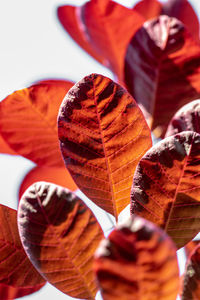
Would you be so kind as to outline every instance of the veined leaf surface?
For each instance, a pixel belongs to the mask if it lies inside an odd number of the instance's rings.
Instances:
[[[48,81],[40,82],[28,88],[17,91],[5,98],[0,104],[0,133],[12,149],[17,153],[31,160],[39,165],[52,166],[63,166],[63,163],[59,148],[59,144],[57,136],[57,116],[60,105],[66,93],[73,84],[71,82],[60,80],[50,80]]]
[[[141,0],[143,1],[139,1],[134,7],[134,11],[135,10],[143,16],[144,16],[146,20],[156,17],[160,15],[167,15],[171,17],[174,17],[180,20],[185,25],[192,35],[198,42],[199,40],[199,23],[198,18],[193,8],[190,3],[186,0],[169,0],[162,3],[157,0]]]
[[[108,78],[97,74],[91,74],[83,79],[74,86],[66,96],[61,106],[58,119],[58,131],[62,153],[67,167],[79,188],[92,200],[98,205],[116,217],[130,203],[130,192],[134,171],[140,159],[151,146],[151,142],[150,131],[140,110],[132,97],[120,86]]]
[[[15,287],[3,284],[0,284],[0,299],[3,300],[13,300],[17,298],[20,298],[24,296],[29,295],[33,293],[38,291],[38,290],[42,288],[45,283],[41,284],[43,285],[39,285],[31,288],[31,287],[24,288],[20,287]]]
[[[181,296],[181,300],[196,300],[200,299],[200,250],[200,243],[193,251],[188,259],[185,270],[183,281],[182,291]]]
[[[54,285],[63,292],[73,297],[84,299],[94,299],[97,290],[92,269],[93,259],[94,252],[103,236],[102,231],[97,221],[89,208],[80,199],[67,189],[61,187],[53,184],[42,182],[38,182],[29,187],[22,197],[20,201],[18,212],[18,223],[21,239],[27,255],[38,270],[50,283]]]
[[[153,224],[139,217],[135,217],[118,226],[111,233],[107,239],[102,241],[96,252],[94,268],[103,298],[105,300],[120,300],[124,299],[129,300],[137,299],[144,300],[175,300],[178,292],[179,281],[178,272],[178,268],[176,256],[176,247],[168,236],[160,229]]]
[[[125,82],[129,91],[137,102],[141,107],[152,130],[157,137],[161,136],[163,137],[166,131],[168,123],[176,111],[185,104],[192,100],[196,99],[200,97],[200,45],[194,41],[189,33],[184,27],[182,23],[176,19],[165,16],[160,16],[159,18],[148,21],[139,29],[132,39],[127,49],[125,67]]]
[[[170,136],[176,134],[176,133],[189,130],[190,131],[194,131],[200,134],[200,100],[195,100],[183,106],[173,117],[171,121],[168,126],[167,131],[165,137]]]
[[[125,7],[113,1],[93,0],[87,2],[84,6],[80,7],[80,20],[82,23],[83,29],[86,35],[90,42],[96,49],[99,54],[107,61],[106,65],[117,75],[120,82],[122,81],[123,77],[124,60],[127,46],[131,38],[144,22],[145,20],[142,15],[131,9]]]
[[[32,265],[27,256],[22,246],[19,235],[17,225],[17,212],[12,209],[0,204],[0,284],[3,284],[17,288],[32,288],[33,291],[38,289],[44,285],[45,281]]]
[[[59,168],[53,167],[55,168],[35,166],[29,173],[27,173],[20,186],[19,193],[19,200],[23,194],[29,186],[38,181],[44,181],[53,183],[67,188],[70,190],[75,191],[77,188],[77,186],[72,178],[70,174],[66,169],[65,166]]]
[[[183,246],[195,237],[200,230],[200,135],[191,131],[186,131],[174,136],[166,138],[151,148],[143,157],[139,163],[134,176],[131,197],[131,214],[136,213],[163,228],[174,241],[178,248]]]

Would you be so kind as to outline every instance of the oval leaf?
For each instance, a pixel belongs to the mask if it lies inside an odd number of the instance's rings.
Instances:
[[[107,239],[102,241],[95,255],[95,262],[94,267],[99,285],[102,293],[103,299],[108,300],[119,300],[123,299],[130,300],[136,299],[157,300],[175,300],[178,292],[179,281],[178,272],[178,268],[176,256],[176,249],[170,238],[160,229],[153,224],[141,218],[135,217],[118,226],[109,236]]]
[[[142,16],[135,11],[119,4],[113,1],[101,1],[89,1],[84,5],[80,9],[80,14],[83,29],[85,33],[90,42],[96,49],[101,56],[105,58],[107,67],[111,68],[113,72],[117,75],[119,80],[123,80],[124,56],[125,58],[126,49],[131,38],[140,27],[141,27],[145,20]]]
[[[45,181],[60,185],[74,191],[77,189],[77,186],[72,178],[70,174],[66,169],[65,167],[61,168],[40,167],[37,166],[31,170],[25,177],[22,182],[19,191],[19,200],[23,194],[29,186],[38,181]]]
[[[59,80],[53,80],[49,81],[41,82],[23,90],[17,91],[10,95],[1,102],[0,103],[0,132],[5,140],[15,152],[31,160],[39,165],[52,166],[63,166],[63,162],[60,153],[57,135],[57,116],[60,105],[66,93],[73,84],[71,82]]]
[[[200,267],[199,269],[200,261],[200,244],[198,244],[198,246],[194,249],[189,258],[187,262],[183,280],[183,283],[181,296],[181,300],[196,300],[200,299]]]
[[[32,185],[24,194],[20,202],[18,212],[18,223],[21,239],[26,252],[32,262],[38,270],[50,283],[54,285],[63,292],[73,297],[84,299],[94,299],[97,290],[92,270],[93,254],[103,236],[102,230],[94,216],[90,210],[81,200],[68,190],[53,184],[43,182],[39,182]]]
[[[19,235],[17,225],[17,212],[12,209],[0,204],[0,284],[3,284],[18,288],[33,288],[33,290],[40,288],[44,285],[45,281],[35,269],[32,265],[27,256],[22,246]]]
[[[170,136],[180,132],[189,130],[190,131],[194,131],[198,133],[200,133],[200,100],[196,100],[187,104],[180,109],[173,117],[169,125],[165,136]]]
[[[183,246],[188,242],[193,239],[196,234],[200,231],[200,135],[193,132],[187,131],[165,139],[154,146],[145,154],[139,163],[134,175],[133,184],[131,195],[131,214],[136,213],[162,227],[171,237],[179,248]]]
[[[121,87],[108,78],[97,74],[91,74],[76,84],[67,95],[61,106],[58,119],[58,130],[61,148],[65,163],[77,185],[86,195],[98,205],[116,217],[129,203],[132,177],[137,164],[140,159],[151,145],[150,131],[139,108],[131,96]]]
[[[150,126],[156,136],[164,136],[169,122],[175,112],[182,106],[190,101],[200,97],[200,45],[194,41],[181,22],[176,19],[165,16],[160,17],[151,21],[145,22],[143,27],[135,34],[128,47],[126,55],[125,70],[125,81],[127,88],[141,107]]]
[[[104,61],[104,58],[99,55],[97,51],[95,51],[87,38],[87,37],[84,33],[80,19],[78,16],[78,8],[74,6],[66,5],[65,5],[58,7],[57,13],[58,17],[58,18],[64,28],[76,43],[78,43],[80,47],[81,47],[90,55],[94,58],[101,63],[105,62]]]

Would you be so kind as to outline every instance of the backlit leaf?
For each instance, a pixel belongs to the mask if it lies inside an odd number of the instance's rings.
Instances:
[[[84,299],[94,299],[97,290],[92,269],[93,259],[93,254],[103,236],[102,230],[94,216],[88,207],[76,196],[68,190],[56,185],[44,182],[39,182],[34,184],[24,193],[19,205],[18,214],[18,222],[19,230],[22,242],[27,254],[37,269],[50,283],[54,285],[63,292],[73,297]]]
[[[13,151],[5,141],[1,135],[0,136],[0,153],[9,154],[15,155],[16,153],[17,152]]]
[[[190,256],[187,262],[183,281],[181,300],[199,300],[200,298],[200,243],[193,251]]]
[[[40,167],[36,166],[26,175],[21,184],[19,192],[19,200],[23,194],[29,186],[38,181],[45,181],[60,185],[74,191],[78,188],[77,187],[70,174],[64,165],[63,168],[59,168],[53,167],[55,168],[45,167]]]
[[[139,108],[131,96],[121,87],[108,78],[97,74],[91,74],[83,79],[74,86],[66,96],[61,106],[58,119],[58,131],[62,153],[67,167],[79,188],[92,200],[98,205],[116,217],[129,204],[130,198],[130,192],[134,171],[140,159],[151,145],[150,131]]]
[[[160,229],[153,224],[139,217],[135,217],[118,226],[109,236],[107,239],[102,241],[95,255],[95,262],[94,267],[102,295],[104,300],[131,300],[135,299],[146,300],[175,300],[178,292],[179,280],[175,246],[169,237]]]
[[[162,227],[174,241],[179,249],[188,242],[193,239],[200,230],[200,135],[191,131],[186,131],[174,136],[166,138],[151,148],[143,157],[139,163],[134,176],[131,197],[131,214],[136,213]]]
[[[87,37],[84,33],[82,26],[83,26],[80,21],[78,16],[79,12],[79,8],[74,6],[67,5],[63,5],[58,8],[57,12],[58,18],[64,28],[76,43],[78,43],[80,47],[81,47],[90,55],[101,63],[105,62],[104,61],[104,58],[99,55],[95,50],[87,39]]]
[[[31,288],[32,287],[23,288],[19,288],[11,286],[6,285],[4,284],[0,284],[0,299],[3,300],[11,300],[22,297],[28,295],[29,295],[41,289],[45,283],[41,284],[43,285],[39,285]]]
[[[183,24],[176,19],[165,16],[160,16],[159,18],[145,22],[143,27],[135,34],[128,47],[126,55],[125,70],[125,82],[129,91],[140,105],[152,130],[157,137],[164,136],[167,126],[174,113],[182,106],[190,101],[200,97],[200,45],[193,40],[188,31],[184,28]]]
[[[30,288],[36,290],[44,285],[45,281],[32,265],[27,256],[22,246],[19,235],[17,225],[17,212],[14,210],[3,205],[0,205],[0,284],[4,284],[18,288]]]
[[[125,7],[113,1],[88,1],[84,6],[80,7],[80,17],[85,34],[89,40],[91,44],[95,47],[98,53],[105,58],[107,62],[106,64],[118,77],[120,81],[123,79],[124,57],[125,57],[126,49],[131,38],[144,22],[145,20],[142,16],[135,11],[131,9]]]
[[[57,135],[57,116],[60,105],[66,93],[73,84],[71,82],[60,80],[51,80],[38,83],[28,88],[17,91],[10,95],[1,102],[0,103],[0,133],[12,149],[17,153],[33,161],[39,165],[52,166],[63,166],[62,158],[60,153]]]
[[[190,3],[186,0],[170,0],[163,2],[165,3],[160,2],[157,0],[141,0],[143,1],[139,1],[134,7],[134,11],[135,10],[143,16],[144,16],[146,20],[156,17],[160,15],[167,15],[171,17],[174,17],[180,20],[185,25],[192,35],[198,42],[199,40],[199,23],[198,18],[195,12]]]
[[[190,130],[190,131],[194,131],[198,133],[200,133],[200,100],[195,100],[183,106],[173,117],[169,125],[168,126],[167,131],[165,137],[170,136],[175,134],[179,132]]]

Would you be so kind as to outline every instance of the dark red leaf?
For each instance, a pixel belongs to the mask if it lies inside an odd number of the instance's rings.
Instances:
[[[153,224],[139,217],[135,217],[118,226],[112,232],[107,239],[102,241],[95,255],[95,262],[94,267],[102,295],[104,300],[131,300],[136,299],[161,300],[175,300],[178,292],[179,283],[177,259],[176,258],[176,249],[170,238],[160,229]]]
[[[131,9],[125,7],[113,1],[97,1],[93,0],[88,2],[80,8],[80,17],[83,24],[84,33],[100,55],[105,58],[107,67],[111,68],[113,72],[117,75],[120,81],[123,79],[124,57],[125,57],[126,49],[131,38],[144,22],[145,20],[142,16],[135,11]]]
[[[45,283],[41,284],[43,285],[39,285],[31,288],[18,288],[3,284],[0,284],[0,299],[3,300],[11,300],[22,297],[28,295],[29,295],[37,291],[43,287]]]
[[[145,22],[144,26],[136,33],[131,41],[126,53],[125,74],[125,81],[128,89],[133,96],[140,105],[148,121],[151,128],[154,132],[156,136],[164,136],[168,124],[174,113],[185,104],[192,100],[200,97],[200,45],[194,41],[188,32],[180,22],[176,19],[162,16],[151,21]]]
[[[18,214],[18,222],[19,230],[23,245],[29,258],[38,270],[50,283],[54,285],[63,292],[73,297],[84,299],[94,299],[97,289],[92,268],[94,252],[103,236],[102,231],[96,219],[89,208],[74,194],[67,189],[61,187],[56,185],[44,182],[38,182],[29,187],[23,195],[19,205]]]
[[[22,246],[19,235],[17,225],[17,212],[14,210],[3,205],[0,205],[0,284],[3,284],[17,288],[34,291],[40,288],[44,285],[45,281],[35,269],[29,260]]]
[[[187,131],[167,138],[153,146],[143,157],[140,161],[134,175],[131,197],[131,210],[132,214],[136,213],[163,228],[174,241],[178,248],[183,246],[195,237],[200,230],[200,141],[200,135],[191,131]]]
[[[179,132],[190,130],[195,132],[200,133],[200,100],[196,100],[187,104],[180,109],[173,117],[169,125],[168,126],[167,131],[165,137],[170,136],[175,134]]]
[[[58,132],[60,141],[61,149],[66,165],[79,188],[92,200],[98,205],[116,217],[130,203],[130,195],[133,173],[140,159],[151,146],[151,140],[150,131],[140,110],[132,97],[120,86],[108,78],[97,74],[91,74],[83,79],[74,86],[67,95],[62,103],[58,119]]]
[[[57,116],[60,105],[66,93],[73,84],[71,82],[62,80],[50,80],[40,82],[28,88],[15,92],[0,102],[0,133],[12,149],[17,153],[33,161],[39,165],[62,167],[63,165],[63,161],[60,153],[57,135]]]

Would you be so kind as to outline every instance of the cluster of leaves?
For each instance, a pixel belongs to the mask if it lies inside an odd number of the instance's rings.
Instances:
[[[91,74],[75,84],[64,80],[43,80],[27,88],[13,93],[0,102],[0,153],[17,154],[33,161],[37,165],[25,178],[20,187],[18,212],[0,204],[0,224],[1,228],[0,249],[0,283],[1,299],[11,299],[32,293],[40,288],[48,281],[70,296],[83,299],[94,299],[99,286],[103,299],[174,300],[179,292],[182,300],[200,299],[199,245],[189,244],[187,248],[188,260],[184,277],[179,279],[176,251],[192,240],[200,230],[200,102],[199,98],[200,88],[200,52],[198,20],[188,0],[169,0],[163,4],[155,0],[142,0],[131,10],[111,0],[91,0],[81,7],[63,6],[58,8],[58,17],[64,27],[80,46],[96,59],[112,70],[118,83],[99,74]],[[96,204],[116,218],[131,202],[131,217],[116,227],[106,239],[98,222],[90,209],[72,192],[78,188]],[[152,146],[151,132],[162,140]]]

